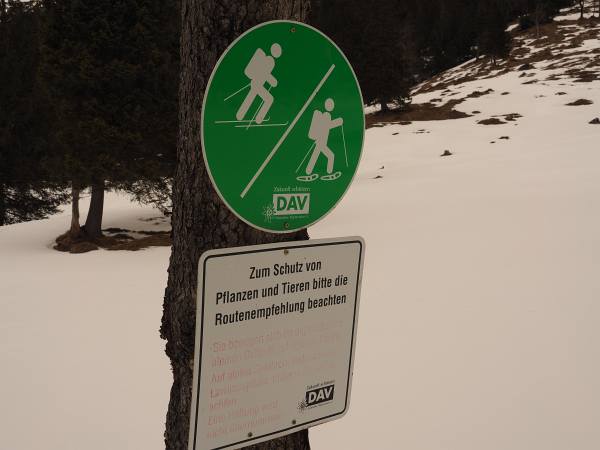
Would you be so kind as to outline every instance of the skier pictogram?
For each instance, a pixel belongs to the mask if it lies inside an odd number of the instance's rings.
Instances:
[[[341,117],[334,119],[331,118],[331,113],[335,106],[333,99],[329,98],[324,103],[325,111],[323,112],[318,110],[314,110],[309,131],[308,136],[313,142],[309,151],[312,150],[312,154],[306,167],[305,171],[306,175],[298,176],[298,181],[313,181],[319,178],[318,174],[313,172],[318,159],[322,153],[327,159],[327,174],[320,176],[321,180],[334,180],[342,176],[340,171],[333,172],[334,167],[335,155],[328,145],[329,136],[332,129],[343,126],[343,120]],[[308,155],[308,152],[300,164],[300,167]],[[345,138],[344,141],[344,149],[346,153],[345,144]]]
[[[271,55],[269,56],[260,48],[257,49],[244,70],[244,74],[250,79],[250,89],[236,114],[236,119],[239,121],[243,120],[257,96],[261,98],[262,103],[257,112],[255,120],[257,124],[261,124],[265,118],[274,101],[274,97],[270,92],[271,87],[276,87],[278,83],[277,79],[271,74],[275,66],[275,59],[280,57],[282,53],[281,46],[277,43],[272,43],[270,50]],[[265,88],[266,82],[270,88]]]

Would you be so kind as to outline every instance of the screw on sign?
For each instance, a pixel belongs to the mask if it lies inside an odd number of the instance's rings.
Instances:
[[[202,138],[203,154],[213,185],[225,203],[240,219],[261,230],[272,232],[290,232],[314,224],[332,210],[344,195],[353,179],[361,156],[364,136],[364,116],[361,92],[355,75],[345,56],[331,40],[319,31],[305,24],[288,21],[275,21],[262,24],[241,35],[223,54],[209,80],[202,111]]]

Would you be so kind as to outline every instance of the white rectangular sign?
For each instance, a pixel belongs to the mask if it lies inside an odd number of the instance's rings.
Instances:
[[[341,417],[346,413],[349,405],[364,250],[364,241],[358,237],[282,243],[208,251],[202,255],[199,265],[195,355],[189,450],[235,449],[265,441]]]

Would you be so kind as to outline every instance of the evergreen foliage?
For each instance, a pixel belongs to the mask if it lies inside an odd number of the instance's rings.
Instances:
[[[52,111],[49,101],[37,81],[37,74],[40,57],[39,51],[40,27],[40,5],[35,2],[25,2],[14,0],[5,1],[1,0],[0,8],[0,225],[42,218],[57,211],[60,204],[65,198],[64,188],[58,183],[54,173],[57,165],[50,150],[49,139],[49,124]]]
[[[318,13],[314,20],[319,27],[325,30],[346,54],[360,81],[369,80],[361,85],[365,103],[380,102],[384,110],[390,101],[403,106],[409,99],[409,89],[415,83],[414,75],[417,55],[410,40],[412,35],[411,24],[407,19],[409,12],[406,1],[400,0],[379,1],[367,0],[333,0],[320,3]]]
[[[177,114],[179,7],[177,0],[44,0],[46,28],[43,49],[42,76],[56,110],[52,126],[54,141],[61,156],[61,177],[79,189],[89,186],[101,186],[106,183],[107,188],[129,189],[141,180],[148,186],[155,182],[160,185],[166,177],[172,176],[175,159]]]

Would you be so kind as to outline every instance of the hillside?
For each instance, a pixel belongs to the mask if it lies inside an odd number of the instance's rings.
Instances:
[[[550,96],[565,96],[557,100],[566,105],[578,101],[584,104],[592,100],[585,98],[585,91],[591,89],[588,84],[600,80],[600,19],[591,16],[591,9],[586,15],[587,19],[579,20],[578,7],[566,11],[552,23],[542,25],[539,30],[533,27],[525,31],[519,31],[517,23],[508,28],[512,36],[513,47],[508,58],[494,62],[487,58],[474,59],[432,78],[414,89],[412,106],[407,111],[367,115],[368,126],[380,126],[384,124],[405,124],[420,121],[458,119],[472,117],[472,121],[482,124],[499,124],[519,118],[520,112],[509,109],[514,105],[534,99],[535,103],[528,106],[536,112],[546,107],[548,100],[541,100]],[[491,101],[501,108],[508,108],[496,115],[494,110],[486,116],[487,111],[481,111],[475,106],[483,101],[488,106]],[[485,97],[479,102],[468,103],[467,100]],[[369,112],[378,109],[370,107]]]
[[[470,61],[417,87],[411,112],[387,116],[370,115],[363,159],[355,183],[335,211],[310,231],[312,238],[363,235],[367,246],[351,409],[343,419],[310,430],[313,449],[509,450],[594,450],[600,447],[600,343],[600,209],[600,124],[589,123],[600,114],[600,24],[592,21],[577,22],[569,10],[554,23],[521,33],[513,29],[515,46],[509,61]],[[169,363],[158,335],[169,254],[169,248],[152,248],[136,252],[99,250],[77,256],[52,250],[53,239],[67,228],[71,217],[66,213],[49,219],[0,228],[0,353],[2,361],[0,450],[91,450],[160,449],[171,381]],[[155,209],[141,207],[115,194],[108,196],[104,227],[149,232],[168,228]]]

